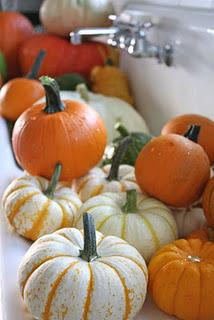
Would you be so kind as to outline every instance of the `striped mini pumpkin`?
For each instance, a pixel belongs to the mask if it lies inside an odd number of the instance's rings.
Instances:
[[[141,254],[147,262],[148,262],[152,255],[162,246],[175,240],[178,236],[176,223],[169,208],[158,200],[149,197],[143,194],[137,194],[135,190],[130,190],[126,192],[114,193],[105,193],[87,200],[81,207],[79,220],[77,226],[80,230],[82,227],[82,221],[81,217],[84,212],[89,212],[95,220],[96,229],[106,235],[111,235],[120,237],[135,247]]]
[[[111,165],[106,165],[101,168],[95,167],[85,176],[76,181],[76,190],[79,195],[80,199],[84,202],[90,198],[103,193],[108,192],[123,192],[127,190],[134,189],[140,192],[140,189],[136,182],[134,170],[134,167],[127,165],[120,165],[118,171],[118,175],[117,179],[108,179],[111,171]]]
[[[36,319],[49,320],[57,319],[70,320],[99,320],[103,319],[108,320],[133,320],[142,307],[146,296],[147,286],[147,268],[144,260],[137,250],[121,239],[116,237],[105,237],[99,232],[95,233],[94,226],[89,223],[84,219],[84,238],[82,232],[73,228],[68,228],[62,229],[50,235],[43,236],[35,242],[24,257],[19,269],[19,284],[22,295],[28,309]],[[92,216],[86,214],[85,219]]]
[[[81,202],[78,196],[74,191],[60,183],[56,184],[54,192],[51,196],[45,194],[49,186],[49,181],[41,177],[35,177],[27,175],[13,181],[4,192],[3,199],[3,208],[9,222],[14,228],[16,232],[28,239],[35,240],[42,235],[50,233],[64,227],[69,227],[74,225],[78,217],[78,211],[82,203]]]

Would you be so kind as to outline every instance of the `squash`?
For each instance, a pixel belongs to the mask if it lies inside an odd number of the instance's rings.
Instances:
[[[41,176],[50,179],[55,166],[58,162],[62,164],[62,169],[61,180],[70,181],[84,175],[101,160],[106,144],[106,130],[102,120],[97,112],[84,103],[72,100],[61,101],[59,93],[59,89],[56,81],[48,77],[42,77],[41,80],[46,92],[46,102],[30,108],[23,113],[16,122],[13,132],[12,140],[14,152],[18,163],[28,172],[32,175]]]
[[[83,202],[92,197],[99,194],[107,192],[119,192],[128,190],[133,189],[140,191],[135,178],[134,171],[134,167],[127,165],[120,165],[122,157],[130,142],[129,136],[120,143],[120,144],[116,150],[113,158],[112,165],[107,165],[101,168],[95,167],[86,175],[75,181],[75,186],[76,190],[80,198]]]
[[[179,238],[184,238],[184,237],[198,229],[202,228],[206,225],[206,221],[201,203],[201,200],[185,208],[175,208],[171,207],[172,212],[177,224],[179,234]]]
[[[61,165],[57,164],[50,182],[42,177],[35,177],[27,175],[14,180],[6,189],[3,196],[3,208],[9,222],[14,228],[16,232],[28,239],[35,240],[41,236],[52,232],[64,227],[71,227],[76,223],[78,216],[78,211],[81,205],[81,201],[80,200],[75,192],[58,181],[61,171]]]
[[[178,319],[187,320],[209,320],[214,319],[214,297],[213,293],[214,283],[214,243],[208,241],[206,242],[196,239],[184,240],[186,239],[180,239],[164,247],[154,255],[149,264],[149,292],[154,301],[160,309],[170,315],[175,315]]]
[[[122,123],[129,131],[137,131],[146,133],[150,133],[144,119],[136,110],[132,108],[125,102],[117,98],[107,97],[103,95],[91,93],[83,83],[77,86],[76,91],[61,91],[60,94],[62,100],[66,99],[70,99],[79,101],[84,102],[88,104],[99,113],[103,120],[107,129],[108,143],[111,143],[119,135],[115,130],[115,125],[118,121]],[[36,104],[46,101],[44,98],[36,102]]]
[[[67,73],[78,73],[85,77],[90,78],[90,74],[93,67],[97,65],[104,65],[104,63],[112,51],[107,45],[97,42],[85,42],[79,45],[74,45],[67,40],[50,34],[36,34],[24,42],[20,47],[18,56],[22,74],[26,74],[30,68],[35,58],[40,50],[45,50],[47,54],[38,76],[47,75],[53,77],[60,76]],[[116,54],[114,59],[117,59]]]
[[[142,194],[137,194],[136,190],[127,190],[129,191],[114,193],[104,193],[89,199],[81,206],[80,211],[79,221],[76,226],[81,230],[82,226],[81,217],[85,211],[91,214],[95,222],[96,229],[107,236],[111,235],[120,237],[136,248],[144,258],[147,263],[153,254],[164,245],[177,239],[177,226],[169,208],[159,201]]]
[[[85,83],[83,84],[87,85],[87,83],[84,77],[83,78],[80,74],[74,73],[68,73],[61,76],[56,77],[55,79],[57,82],[59,86],[60,90],[75,90],[78,84]]]
[[[15,78],[7,82],[2,88],[0,92],[0,111],[3,117],[11,121],[16,121],[19,116],[28,108],[32,106],[35,102],[43,96],[45,92],[43,87],[40,82],[36,80],[37,76],[39,70],[45,55],[45,51],[41,50],[38,55],[34,63],[30,72],[25,77],[21,78]]]
[[[190,205],[199,199],[203,191],[210,176],[210,163],[207,155],[201,146],[196,143],[201,128],[197,126],[192,126],[188,132],[183,136],[172,134],[163,135],[153,139],[143,148],[137,159],[135,167],[136,180],[143,191],[171,206],[178,207],[185,207]]]
[[[8,68],[9,76],[14,77],[20,75],[19,65],[18,60],[18,51],[20,46],[23,42],[34,34],[34,28],[29,19],[22,14],[18,12],[14,12],[2,11],[0,14],[0,46],[1,50],[5,56],[6,61]],[[27,71],[30,69],[28,67]]]
[[[206,227],[196,230],[187,236],[187,239],[198,239],[202,240],[206,242],[207,241],[214,241],[214,228],[210,227]]]
[[[125,152],[124,156],[122,157],[121,164],[127,164],[133,166],[134,166],[137,158],[139,154],[142,149],[152,138],[153,137],[149,134],[141,132],[130,132],[119,122],[115,124],[115,130],[119,133],[119,137],[115,138],[112,143],[109,144],[106,148],[103,158],[103,165],[110,164],[112,163],[112,160],[114,152],[118,145],[125,137],[129,136],[131,140],[130,144]]]
[[[214,121],[208,118],[201,115],[195,114],[186,114],[179,116],[172,119],[163,127],[162,131],[162,135],[172,133],[179,134],[183,135],[188,129],[190,125],[195,124],[195,125],[199,125],[201,128],[200,137],[199,135],[198,144],[199,144],[203,147],[207,154],[209,158],[211,165],[213,165],[214,163],[214,144],[212,138],[210,138],[214,136]]]
[[[119,68],[113,65],[112,61],[108,59],[105,65],[103,66],[95,66],[92,70],[91,75],[91,79],[92,85],[91,87],[93,92],[103,94],[103,95],[116,97],[127,102],[128,104],[132,105],[134,104],[134,100],[131,94],[129,86],[128,79],[125,73]]]
[[[59,35],[64,36],[69,36],[70,32],[77,28],[90,27],[102,27],[109,26],[111,23],[107,16],[113,13],[113,8],[112,3],[108,0],[89,0],[91,1],[82,0],[78,1],[74,0],[60,0],[62,1],[54,0],[45,0],[42,4],[40,10],[40,19],[43,25],[48,32]]]
[[[70,319],[74,320],[87,319],[99,320],[103,319],[108,320],[133,320],[142,307],[146,296],[147,286],[147,268],[143,259],[137,250],[121,239],[116,237],[105,237],[100,233],[95,231],[92,217],[88,214],[84,214],[84,237],[81,231],[73,228],[64,228],[50,235],[43,236],[35,242],[26,254],[22,261],[18,271],[20,291],[23,297],[25,303],[34,318],[46,320],[57,319]]]
[[[207,222],[209,226],[214,226],[214,177],[212,177],[208,182],[203,194],[202,203],[204,212]]]

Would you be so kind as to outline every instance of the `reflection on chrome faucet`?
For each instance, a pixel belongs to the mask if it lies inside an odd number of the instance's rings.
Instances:
[[[83,42],[83,37],[92,36],[107,36],[107,43],[112,46],[119,48],[128,52],[132,56],[138,58],[157,58],[159,63],[164,63],[168,66],[171,66],[173,62],[173,49],[172,45],[168,44],[161,46],[150,42],[147,38],[147,34],[154,25],[151,21],[151,18],[142,14],[129,13],[125,11],[118,17],[114,16],[110,16],[110,19],[113,20],[113,26],[109,28],[84,28],[76,30],[70,34],[71,38],[71,42],[74,44],[79,44]]]

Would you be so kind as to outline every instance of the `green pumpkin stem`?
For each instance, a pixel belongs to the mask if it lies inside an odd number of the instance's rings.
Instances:
[[[120,165],[123,157],[127,149],[131,142],[131,140],[130,136],[128,136],[123,139],[119,145],[115,150],[112,160],[112,162],[110,172],[107,178],[108,181],[118,180],[118,174]]]
[[[55,168],[54,172],[52,176],[48,187],[44,193],[48,198],[53,199],[54,197],[54,195],[56,188],[58,182],[61,174],[62,166],[59,162],[55,167]]]
[[[198,138],[200,133],[201,127],[197,125],[191,125],[187,132],[184,134],[184,138],[185,137],[192,141],[196,143],[198,142]]]
[[[86,102],[89,102],[89,93],[88,89],[84,83],[79,84],[77,85],[76,90],[79,94],[82,99]]]
[[[30,71],[26,76],[26,78],[33,79],[37,79],[40,68],[46,54],[46,51],[44,50],[40,50],[38,54]]]
[[[94,222],[94,220],[91,214],[87,213],[84,213],[83,217],[84,235],[84,246],[83,250],[80,250],[80,257],[84,260],[88,262],[91,262],[97,258],[98,258],[96,242],[96,232]]]
[[[214,242],[214,227],[208,227],[208,235],[209,241],[210,241]]]
[[[123,207],[123,212],[128,213],[136,213],[138,211],[137,206],[137,191],[134,189],[130,189],[132,190],[127,190],[126,193],[126,202],[124,206]]]
[[[119,133],[121,137],[126,137],[130,135],[130,134],[129,132],[126,128],[121,122],[117,122],[115,126],[115,130]]]
[[[45,90],[46,96],[46,107],[42,110],[45,112],[49,114],[55,113],[63,111],[65,107],[64,106],[61,100],[60,95],[60,90],[57,81],[47,76],[43,76],[39,78]]]

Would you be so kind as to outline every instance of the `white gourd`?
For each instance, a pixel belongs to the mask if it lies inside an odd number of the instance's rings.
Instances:
[[[104,193],[89,199],[82,206],[80,210],[80,217],[76,227],[82,229],[82,222],[81,215],[85,212],[89,212],[95,220],[96,229],[106,235],[111,235],[120,237],[135,247],[142,255],[147,263],[153,254],[164,245],[174,241],[178,236],[176,223],[169,208],[158,200],[149,197],[143,194],[136,194],[136,190],[130,190],[126,192],[114,193]]]
[[[134,108],[124,101],[118,98],[104,96],[104,95],[87,92],[82,93],[81,89],[80,92],[74,91],[61,91],[60,94],[62,100],[70,99],[71,100],[76,100],[87,103],[99,113],[103,120],[105,124],[107,130],[108,138],[108,143],[112,142],[118,135],[115,129],[115,124],[119,121],[125,126],[128,131],[133,132],[140,132],[149,133],[149,130],[143,118]],[[37,104],[45,101],[45,97],[36,102]],[[82,98],[85,97],[85,99]]]
[[[45,0],[42,4],[40,10],[40,18],[43,25],[48,32],[59,35],[64,36],[69,36],[70,32],[77,28],[90,27],[104,27],[110,25],[110,21],[108,18],[109,15],[113,13],[113,7],[111,1],[107,0]]]
[[[123,320],[133,320],[142,307],[146,296],[148,275],[146,265],[144,260],[137,250],[121,239],[116,237],[105,237],[100,233],[95,231],[93,227],[93,220],[90,215],[84,214],[84,235],[78,230],[74,228],[68,228],[62,229],[50,235],[43,236],[34,243],[24,257],[19,268],[19,286],[25,303],[28,309],[35,318],[41,320],[81,320]]]

